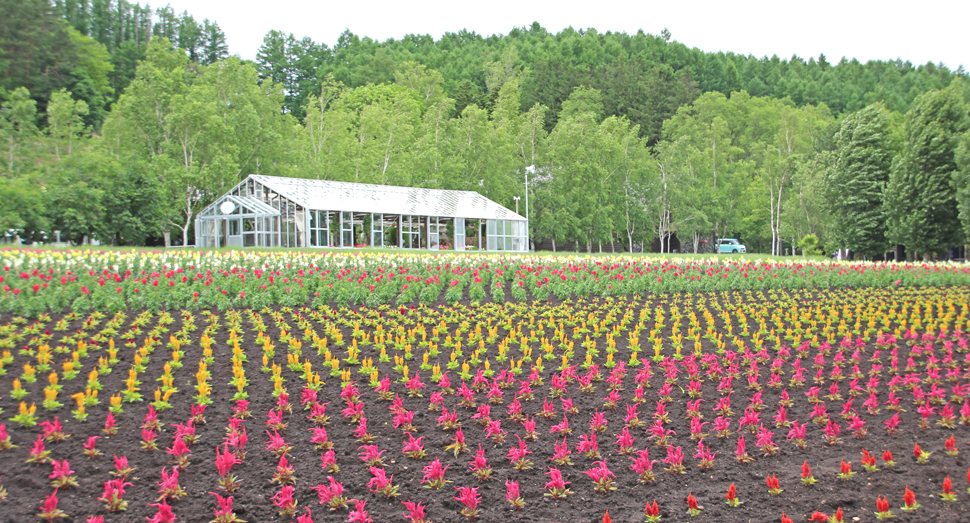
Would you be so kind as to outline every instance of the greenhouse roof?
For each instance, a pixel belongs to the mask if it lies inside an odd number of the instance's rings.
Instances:
[[[298,178],[278,177],[252,174],[251,178],[296,203],[309,209],[446,217],[458,218],[485,219],[526,220],[523,216],[473,191],[444,190],[368,184]]]

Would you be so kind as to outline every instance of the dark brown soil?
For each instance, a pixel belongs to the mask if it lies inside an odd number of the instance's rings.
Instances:
[[[365,378],[355,372],[370,431],[385,454],[386,470],[400,490],[398,499],[386,499],[368,491],[369,472],[357,456],[359,444],[351,433],[357,425],[342,417],[339,379],[325,375],[320,401],[329,401],[327,433],[334,444],[340,471],[333,476],[344,485],[347,497],[365,500],[375,522],[404,521],[402,500],[423,503],[429,520],[438,523],[463,521],[454,486],[477,486],[480,497],[479,521],[493,522],[508,518],[529,522],[599,522],[608,508],[614,521],[643,522],[645,502],[657,500],[663,521],[728,521],[777,522],[784,511],[795,521],[806,521],[814,510],[831,515],[841,506],[846,521],[875,521],[876,495],[886,495],[898,522],[970,521],[967,481],[970,429],[962,424],[953,429],[939,427],[934,413],[929,430],[921,430],[911,392],[903,388],[900,431],[892,437],[882,427],[890,412],[871,415],[861,405],[867,396],[857,397],[854,406],[870,428],[864,440],[852,437],[839,415],[843,401],[827,401],[828,412],[842,427],[841,444],[826,446],[822,426],[810,422],[805,451],[784,440],[788,430],[772,423],[781,389],[764,389],[761,420],[774,431],[779,454],[763,458],[754,444],[754,434],[746,434],[748,451],[757,461],[744,465],[733,459],[738,433],[722,440],[711,434],[705,440],[717,454],[712,471],[698,469],[686,411],[688,375],[681,369],[668,410],[674,445],[684,448],[686,475],[672,475],[658,461],[653,484],[640,485],[627,457],[619,454],[613,440],[624,424],[625,405],[634,399],[636,367],[626,373],[618,409],[607,412],[608,429],[598,437],[602,456],[616,476],[616,490],[609,494],[594,493],[592,481],[582,473],[594,462],[575,452],[575,446],[608,392],[606,381],[596,383],[592,393],[581,393],[575,380],[567,389],[580,413],[570,417],[573,466],[561,467],[573,493],[563,501],[543,496],[555,438],[549,428],[562,420],[561,402],[555,399],[556,418],[537,418],[538,440],[529,444],[535,468],[520,473],[512,469],[506,456],[523,426],[504,417],[516,389],[506,389],[502,404],[492,406],[492,415],[509,434],[502,445],[485,438],[483,427],[470,417],[477,411],[459,407],[457,395],[445,395],[444,406],[459,413],[470,451],[456,458],[446,450],[452,434],[434,426],[438,414],[428,411],[430,393],[437,389],[423,371],[424,398],[409,398],[400,381],[391,387],[404,398],[403,407],[415,412],[414,424],[429,456],[422,460],[408,459],[401,451],[404,434],[393,426],[389,402],[380,400]],[[198,341],[207,322],[196,312],[191,344],[183,346],[185,366],[173,372],[179,392],[172,397],[173,408],[158,415],[164,428],[157,441],[161,450],[150,453],[140,450],[140,425],[169,351],[158,347],[140,378],[146,403],[125,404],[118,434],[97,440],[103,455],[90,459],[81,453],[88,436],[101,434],[110,395],[123,389],[134,354],[117,336],[120,361],[109,375],[101,377],[100,405],[89,408],[87,422],[72,420],[70,394],[80,391],[103,350],[92,349],[76,379],[64,382],[58,399],[66,405],[53,414],[41,407],[47,373],[38,373],[37,383],[24,385],[27,403],[36,402],[40,421],[58,416],[70,438],[47,446],[54,460],[68,459],[80,486],[61,490],[59,507],[71,516],[61,521],[84,521],[89,515],[102,514],[107,522],[142,521],[153,514],[161,468],[171,466],[164,448],[172,444],[173,425],[189,419],[195,372],[202,351]],[[231,351],[223,314],[213,349],[216,364],[210,366],[213,404],[204,412],[208,423],[197,427],[198,441],[191,445],[191,463],[179,479],[188,496],[171,503],[180,522],[212,521],[218,477],[214,463],[216,446],[222,443],[231,409]],[[244,314],[242,347],[248,355],[246,372],[252,417],[244,423],[250,439],[244,461],[233,470],[244,482],[235,495],[235,513],[248,522],[281,521],[270,498],[280,489],[270,481],[278,461],[265,448],[265,417],[275,404],[270,374],[260,372],[261,349]],[[28,357],[13,350],[14,360],[0,380],[0,415],[18,448],[0,452],[0,478],[9,495],[0,505],[0,523],[37,521],[38,507],[49,492],[51,466],[24,463],[41,426],[26,429],[11,420],[20,404],[8,394]],[[302,379],[286,366],[286,348],[269,313],[262,316],[274,344],[294,409],[282,434],[294,448],[288,455],[296,470],[298,507],[310,506],[314,521],[347,521],[347,512],[331,513],[319,504],[312,487],[327,480],[320,466],[320,454],[310,442],[312,422],[306,419],[299,403]],[[125,497],[131,502],[126,513],[107,513],[98,499],[113,467],[112,454],[126,456],[136,469]],[[811,408],[805,396],[815,374],[809,357],[804,387],[787,387],[793,401],[787,418],[809,421]],[[437,456],[448,466],[446,488],[434,491],[421,487],[421,468]],[[639,407],[640,419],[650,425],[664,371],[655,363],[646,402]],[[863,447],[878,456],[891,449],[898,465],[867,474],[859,462]],[[548,361],[534,400],[522,402],[526,414],[539,412],[559,360]],[[490,481],[478,482],[467,466],[481,443],[494,473]],[[732,431],[750,398],[743,369],[734,383]],[[714,421],[718,380],[702,381],[704,421]],[[518,480],[526,508],[514,514],[504,498],[506,480]],[[650,442],[642,428],[632,430],[638,450],[649,446],[651,458],[661,460],[667,453]],[[914,491],[922,507],[911,514],[900,510],[906,485]],[[950,475],[959,500],[949,505],[939,498],[945,476]],[[658,301],[652,301],[642,336],[643,358],[653,353],[646,340]],[[807,460],[818,482],[810,488],[800,482],[800,466]],[[321,371],[324,358],[303,341],[303,357]],[[837,477],[841,460],[851,462],[856,477],[845,483]],[[764,482],[768,474],[777,474],[783,493],[771,497]],[[915,442],[932,454],[927,464],[917,464],[911,455]],[[699,517],[688,516],[686,498],[690,491],[703,508]],[[944,453],[944,441],[953,434],[961,451],[955,458]],[[742,506],[727,507],[724,496],[733,482]],[[629,360],[625,334],[618,336],[617,362]],[[874,339],[866,345],[860,369],[868,374]],[[885,369],[877,395],[885,403],[889,376]],[[423,349],[415,348],[410,372],[417,370]],[[899,340],[901,370],[910,348]],[[396,376],[390,364],[377,364],[382,375]],[[767,382],[769,361],[761,364],[760,384]],[[781,380],[788,386],[794,350]],[[284,314],[285,321],[299,334],[292,314]],[[943,358],[943,342],[935,343],[935,357]],[[351,341],[350,325],[340,325],[346,340]],[[580,363],[583,352],[577,339],[575,362]],[[440,362],[448,361],[442,335]],[[448,374],[456,387],[461,384],[455,370]],[[835,293],[823,296],[835,303],[844,298]],[[365,347],[363,356],[377,357],[373,347]],[[175,313],[172,332],[181,326],[181,318]],[[882,362],[888,370],[889,350],[883,350]],[[843,396],[849,390],[847,378],[840,384]],[[67,355],[55,354],[56,368]],[[703,340],[705,351],[713,350],[709,340]],[[602,337],[599,360],[605,360]],[[119,332],[127,330],[133,312]],[[310,323],[323,336],[321,324]],[[823,397],[831,382],[824,380]],[[391,309],[386,317],[401,317]],[[55,333],[52,347],[63,333]]]

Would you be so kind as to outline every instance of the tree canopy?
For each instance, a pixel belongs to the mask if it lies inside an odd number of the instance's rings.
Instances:
[[[740,237],[751,250],[783,255],[813,236],[826,248],[843,248],[862,256],[880,256],[899,244],[911,254],[939,255],[970,237],[970,134],[966,111],[970,88],[965,70],[891,60],[862,63],[851,59],[757,57],[692,49],[669,34],[630,34],[571,28],[552,34],[537,23],[488,37],[463,30],[436,38],[412,34],[381,42],[346,31],[331,45],[275,29],[266,35],[254,62],[232,57],[217,22],[123,0],[0,0],[0,220],[25,239],[48,240],[55,229],[72,242],[94,237],[114,244],[144,243],[175,230],[182,242],[191,243],[193,218],[200,208],[250,173],[476,191],[508,207],[528,193],[531,236],[556,248],[617,249],[697,250],[718,237]]]

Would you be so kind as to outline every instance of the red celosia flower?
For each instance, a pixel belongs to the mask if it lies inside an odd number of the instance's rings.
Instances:
[[[467,450],[467,446],[465,442],[465,437],[462,428],[459,426],[456,431],[453,440],[452,438],[452,443],[445,447],[445,450],[451,450],[454,452],[454,456],[457,457],[459,453]]]
[[[12,442],[9,433],[7,432],[5,424],[0,423],[0,451],[5,451],[17,447]]]
[[[841,459],[840,467],[840,471],[838,474],[839,478],[844,481],[848,481],[854,476],[854,472],[852,470],[851,463],[848,463]]]
[[[659,507],[655,499],[652,503],[647,503],[645,509],[646,517],[646,521],[653,523],[659,522],[661,517],[659,511]]]
[[[814,511],[808,520],[808,521],[813,522],[819,522],[824,523],[829,521],[829,516],[826,514],[818,511]]]
[[[732,483],[729,488],[727,493],[725,497],[729,506],[736,507],[743,503],[737,498],[736,493],[736,488],[734,483]]]
[[[956,456],[959,451],[957,447],[954,435],[951,434],[950,438],[945,441],[945,449],[946,453],[950,456]]]
[[[916,498],[914,493],[909,489],[907,484],[905,488],[904,497],[904,507],[901,508],[908,512],[913,511],[922,506],[916,502]]]
[[[149,452],[157,449],[157,445],[155,441],[157,436],[153,430],[149,428],[144,428],[146,429],[142,429],[141,438],[142,436],[141,448]]]
[[[374,493],[379,493],[387,497],[395,497],[399,495],[398,488],[399,487],[392,485],[393,475],[389,478],[387,477],[385,469],[372,466],[369,469],[372,475],[372,478],[367,485],[370,491]]]
[[[876,500],[877,509],[876,513],[877,519],[883,520],[888,519],[892,517],[892,513],[888,502],[884,496],[877,496],[877,502]]]
[[[235,491],[238,487],[239,483],[234,475],[230,473],[233,466],[241,462],[236,455],[228,451],[228,443],[226,443],[222,454],[220,455],[218,445],[216,448],[216,456],[215,463],[220,479],[219,483],[221,488],[230,493]]]
[[[943,491],[941,497],[944,501],[948,503],[956,501],[956,494],[952,492],[952,482],[949,475],[947,475],[943,483]]]
[[[767,476],[766,481],[767,486],[771,495],[778,495],[784,490],[780,488],[779,480],[775,474],[770,474],[772,475]]]
[[[160,430],[159,423],[157,419],[157,413],[153,405],[149,405],[148,410],[145,416],[142,426],[143,429],[151,429],[156,431]]]
[[[699,515],[701,507],[698,504],[692,493],[689,493],[687,499],[688,511],[691,516],[695,516]]]
[[[793,523],[793,522],[783,511],[781,518],[781,523]]]
[[[801,467],[801,475],[803,483],[807,485],[813,485],[816,481],[806,460]]]
[[[891,450],[884,450],[882,457],[886,466],[887,467],[892,468],[895,464]]]
[[[869,472],[874,472],[878,471],[876,464],[876,458],[869,453],[865,448],[862,451],[863,454],[861,460],[863,467]]]

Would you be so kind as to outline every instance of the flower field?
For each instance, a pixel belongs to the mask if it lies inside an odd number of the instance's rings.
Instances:
[[[184,252],[143,253],[0,250],[0,515],[11,521],[351,521],[494,521],[510,516],[522,521],[603,521],[607,508],[613,521],[967,521],[970,517],[970,274],[964,265],[847,264],[609,258]]]

